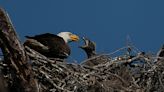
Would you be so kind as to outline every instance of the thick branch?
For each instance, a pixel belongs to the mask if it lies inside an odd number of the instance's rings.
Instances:
[[[20,42],[15,31],[10,19],[6,12],[1,8],[0,11],[0,38],[2,43],[1,47],[3,52],[5,61],[13,72],[14,72],[20,82],[22,87],[25,92],[31,92],[32,89],[33,91],[34,92],[35,92],[34,89],[36,87],[36,83],[33,77],[33,73],[32,72],[31,67],[28,63],[28,57],[27,57],[23,47]]]

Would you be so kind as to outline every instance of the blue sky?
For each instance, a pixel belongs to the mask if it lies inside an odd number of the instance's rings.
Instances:
[[[136,47],[142,51],[150,52],[156,53],[161,46],[164,42],[164,1],[162,0],[0,0],[0,6],[6,9],[10,16],[12,20],[18,34],[22,42],[25,40],[24,35],[34,35],[43,33],[48,32],[56,34],[61,31],[70,31],[82,37],[83,36],[87,37],[96,42],[97,50],[98,53],[109,53],[113,51],[126,45],[126,36],[129,35],[132,41]],[[70,44],[72,48],[71,60],[76,60],[80,62],[86,58],[85,54],[82,50],[78,48],[78,45],[82,45],[81,41],[77,43],[72,43]]]

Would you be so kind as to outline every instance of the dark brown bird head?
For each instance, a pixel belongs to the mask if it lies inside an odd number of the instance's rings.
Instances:
[[[89,58],[95,55],[96,55],[95,50],[96,46],[94,42],[91,41],[87,38],[84,37],[82,38],[84,42],[84,45],[79,47],[84,50],[86,53],[88,57]]]

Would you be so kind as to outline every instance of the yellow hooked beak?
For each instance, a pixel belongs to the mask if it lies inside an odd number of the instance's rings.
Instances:
[[[80,38],[76,35],[72,34],[70,37],[72,41],[78,41],[79,39]]]

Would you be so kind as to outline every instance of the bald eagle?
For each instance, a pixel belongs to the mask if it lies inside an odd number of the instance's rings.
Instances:
[[[44,55],[47,57],[52,58],[58,58],[62,59],[67,58],[70,54],[71,51],[69,45],[68,47],[68,43],[74,41],[78,41],[79,39],[79,37],[77,35],[73,34],[70,32],[61,32],[57,34],[57,35],[49,33],[41,34],[42,35],[37,35],[32,37],[28,36],[25,37],[28,38],[25,42],[24,45],[27,46]]]
[[[109,56],[98,54],[97,54],[95,50],[96,50],[96,44],[92,41],[84,37],[83,36],[84,45],[79,47],[84,50],[87,55],[88,59],[89,60],[86,60],[80,64],[85,65],[92,67],[95,66],[99,64],[103,64],[111,60]]]
[[[83,37],[83,40],[85,44],[82,46],[79,47],[84,50],[86,53],[88,58],[90,58],[96,55],[96,51],[95,50],[96,46],[94,42],[91,41],[87,38]]]

